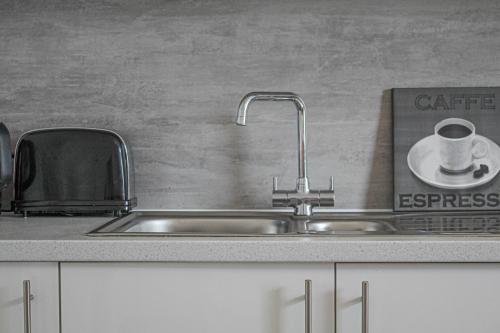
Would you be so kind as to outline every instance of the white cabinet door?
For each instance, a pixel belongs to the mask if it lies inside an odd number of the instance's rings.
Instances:
[[[0,262],[0,332],[5,333],[23,333],[25,320],[24,316],[23,295],[23,280],[29,280],[31,287],[31,293],[34,297],[31,303],[31,328],[33,333],[59,333],[59,296],[58,263],[14,263]]]
[[[306,279],[312,279],[312,320],[314,333],[332,333],[334,329],[334,266],[330,264],[265,264],[201,263],[197,264],[169,263],[62,263],[61,268],[62,333],[155,333],[159,332],[192,333],[210,332],[217,333],[304,333],[305,296],[304,285]]]
[[[362,281],[368,281],[368,320],[368,333],[500,333],[500,264],[337,264],[337,333],[362,333],[362,307],[361,303],[362,289]]]

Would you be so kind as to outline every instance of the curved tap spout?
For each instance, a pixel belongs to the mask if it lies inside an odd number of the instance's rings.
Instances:
[[[247,113],[250,104],[254,101],[290,101],[294,103],[297,110],[298,128],[298,173],[297,186],[295,190],[279,190],[276,177],[273,182],[273,207],[294,207],[296,216],[310,216],[312,213],[312,208],[320,206],[325,207],[334,207],[334,202],[333,177],[331,181],[330,189],[326,190],[310,190],[307,174],[306,119],[306,110],[305,105],[300,96],[290,92],[252,92],[243,97],[240,103],[236,120],[237,125],[245,126]],[[303,231],[307,232],[307,224],[304,224]]]
[[[290,92],[252,92],[244,96],[239,105],[236,121],[237,125],[245,126],[248,107],[254,101],[290,101],[295,104],[298,114],[298,172],[297,189],[301,192],[309,192],[309,187],[307,175],[307,158],[306,135],[306,108],[304,102],[301,97],[294,93]]]

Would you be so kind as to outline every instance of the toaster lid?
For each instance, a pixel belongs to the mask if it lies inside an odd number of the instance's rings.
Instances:
[[[17,203],[54,201],[59,203],[80,201],[90,204],[102,201],[121,201],[130,199],[131,185],[131,163],[126,143],[118,134],[112,131],[103,129],[69,128],[54,128],[48,129],[35,130],[25,133],[19,140],[16,146],[14,164],[14,196]]]

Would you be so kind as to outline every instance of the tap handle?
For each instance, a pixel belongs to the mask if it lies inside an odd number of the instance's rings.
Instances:
[[[273,190],[274,192],[278,191],[278,177],[274,176],[276,177],[273,177]]]
[[[289,191],[279,190],[278,187],[278,177],[273,177],[273,186],[272,201],[273,207],[289,207],[290,205],[290,201],[288,198]]]
[[[318,191],[319,193],[319,199],[317,203],[317,206],[322,207],[334,207],[335,203],[334,179],[332,175],[329,180],[330,180],[330,182],[328,190],[324,190]]]

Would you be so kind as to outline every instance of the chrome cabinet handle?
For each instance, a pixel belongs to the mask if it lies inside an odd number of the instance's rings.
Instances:
[[[305,333],[312,333],[312,281],[310,280],[305,280]]]
[[[34,298],[34,297],[31,293],[31,289],[30,280],[24,280],[23,283],[23,294],[24,316],[24,333],[31,333],[31,302]]]
[[[362,333],[368,333],[368,299],[369,285],[368,281],[363,281],[362,284]]]

